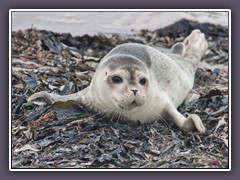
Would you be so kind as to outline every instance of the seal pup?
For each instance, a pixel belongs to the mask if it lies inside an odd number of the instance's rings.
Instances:
[[[201,133],[205,133],[205,128],[199,116],[195,114],[191,114],[187,118],[177,111],[177,107],[184,101],[187,95],[192,88],[194,83],[194,77],[198,64],[205,53],[208,46],[205,35],[198,30],[194,30],[182,43],[176,43],[168,53],[163,53],[149,46],[135,43],[128,43],[120,45],[111,50],[101,61],[98,66],[90,84],[87,88],[74,94],[61,96],[44,91],[36,93],[29,97],[28,102],[38,98],[44,98],[48,103],[52,104],[59,101],[65,102],[71,100],[92,110],[105,114],[110,114],[118,116],[131,121],[149,122],[154,120],[161,119],[173,121],[180,129],[187,132],[191,131],[195,128]]]

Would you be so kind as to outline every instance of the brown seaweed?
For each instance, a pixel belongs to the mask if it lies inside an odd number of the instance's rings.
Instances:
[[[229,111],[228,80],[228,28],[207,23],[199,23],[186,20],[181,20],[163,29],[158,29],[154,31],[142,30],[139,36],[125,37],[115,34],[108,37],[103,35],[91,36],[87,35],[74,37],[68,33],[61,34],[45,30],[30,29],[12,33],[12,57],[20,59],[22,61],[13,61],[12,108],[12,168],[229,168],[228,142],[229,132],[228,115]],[[40,101],[33,104],[26,103],[26,98],[35,92],[43,90],[61,94],[71,94],[87,87],[98,63],[104,55],[117,45],[126,42],[135,42],[149,44],[159,47],[171,47],[173,43],[183,40],[194,28],[199,28],[206,34],[209,44],[209,49],[197,71],[195,84],[190,97],[177,109],[186,116],[190,113],[197,113],[202,119],[204,124],[207,128],[206,134],[198,134],[197,132],[185,133],[178,129],[174,124],[163,122],[161,120],[146,124],[133,124],[115,119],[99,117],[95,112],[91,112],[70,102],[65,104],[56,104],[49,106]]]

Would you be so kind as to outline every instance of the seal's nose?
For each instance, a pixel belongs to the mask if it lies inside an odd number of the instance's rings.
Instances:
[[[135,96],[138,90],[134,89],[131,89],[131,90],[134,94]]]

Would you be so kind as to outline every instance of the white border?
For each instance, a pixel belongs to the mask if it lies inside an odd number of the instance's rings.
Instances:
[[[73,11],[80,12],[85,12],[83,11],[90,12],[96,12],[100,11],[105,12],[118,12],[116,11],[123,12],[160,12],[197,12],[231,12],[231,10],[229,9],[10,9],[9,12],[14,12],[12,11],[19,12],[35,12],[33,11],[40,12],[75,12]]]
[[[229,75],[229,91],[228,89],[229,95],[229,103],[228,101],[229,107],[229,171],[231,171],[231,162],[232,158],[231,154],[232,140],[232,124],[231,103],[231,78],[232,80],[231,75],[231,67],[232,57],[232,53],[231,46],[232,48],[231,37],[231,31],[232,33],[231,26],[232,28],[231,23],[231,10],[229,10],[228,13],[229,17],[228,21],[229,31],[229,52],[228,56],[229,60],[228,59],[229,63],[228,65],[229,73],[228,71]]]
[[[196,171],[231,171],[231,138],[232,134],[231,129],[231,10],[229,9],[10,9],[9,12],[9,106],[10,104],[9,111],[9,171],[142,171]],[[11,145],[12,134],[11,121],[12,114],[11,109],[11,91],[12,93],[11,84],[12,67],[11,58],[11,44],[12,38],[11,34],[12,26],[12,12],[35,12],[33,11],[40,12],[70,12],[74,11],[79,12],[87,12],[85,11],[92,12],[100,11],[115,12],[117,11],[122,12],[132,12],[130,11],[139,12],[155,12],[159,11],[164,12],[195,12],[228,12],[228,16],[229,38],[229,91],[229,169],[12,169],[11,164],[12,164],[11,159],[12,148]]]

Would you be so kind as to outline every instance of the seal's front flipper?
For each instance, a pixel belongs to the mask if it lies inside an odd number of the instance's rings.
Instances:
[[[173,105],[169,104],[166,108],[165,110],[165,114],[164,116],[168,119],[172,121],[181,129],[186,132],[192,131],[194,128],[194,127],[201,133],[205,133],[205,128],[200,118],[195,114],[193,114],[186,118],[180,113],[177,110]]]
[[[32,95],[28,98],[28,102],[31,101],[41,98],[43,98],[48,104],[52,104],[56,102],[63,102],[72,101],[70,100],[76,101],[78,96],[78,94],[77,93],[69,95],[65,95],[63,96],[55,94],[49,93],[45,91],[41,91],[41,92],[36,93]]]
[[[42,92],[38,92],[30,96],[27,101],[29,101],[27,102],[33,101],[37,99],[42,98],[49,104],[53,104],[54,103],[54,99],[51,94],[45,91],[40,91]]]
[[[191,114],[190,116],[186,118],[183,124],[183,127],[188,126],[188,124],[192,124],[193,123],[197,130],[201,133],[205,133],[206,130],[202,122],[202,121],[199,116],[195,114]]]

